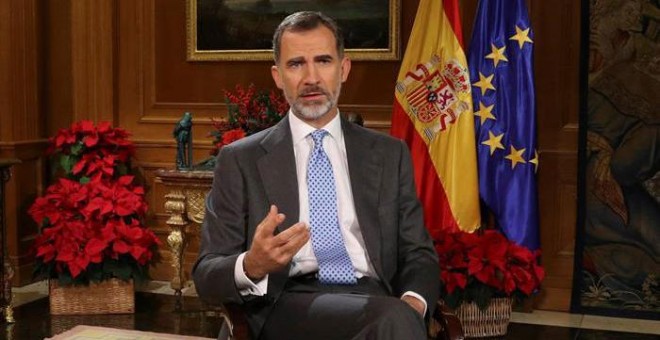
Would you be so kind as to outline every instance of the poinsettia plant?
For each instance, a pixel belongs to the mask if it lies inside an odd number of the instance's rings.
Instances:
[[[257,90],[255,84],[251,84],[246,88],[240,85],[236,85],[234,92],[226,90],[224,92],[228,110],[227,118],[218,121],[214,120],[212,122],[214,129],[208,134],[214,138],[215,147],[210,153],[215,156],[220,148],[242,138],[263,130],[274,125],[278,122],[285,116],[289,109],[289,105],[285,98],[278,92],[274,91]]]
[[[145,190],[130,173],[130,159],[134,153],[134,146],[128,138],[129,134],[121,128],[114,128],[108,123],[101,123],[96,126],[90,121],[75,122],[69,129],[62,129],[51,139],[47,153],[53,156],[62,169],[62,176],[47,188],[44,195],[37,198],[28,213],[41,226],[41,232],[35,241],[36,259],[35,276],[49,278],[58,278],[61,284],[84,283],[116,277],[124,280],[133,279],[140,280],[146,278],[148,266],[160,242],[152,231],[145,227],[144,221],[148,206],[145,200]]]
[[[441,294],[442,298],[448,306],[455,309],[463,302],[475,302],[481,309],[485,309],[493,297],[512,297],[516,299],[521,299],[537,292],[545,275],[545,271],[540,264],[540,250],[532,251],[509,240],[499,231],[492,229],[486,229],[470,233],[458,231],[441,231],[438,235],[434,235],[436,251],[439,257],[441,273]]]

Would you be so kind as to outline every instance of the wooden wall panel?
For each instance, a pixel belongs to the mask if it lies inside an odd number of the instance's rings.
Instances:
[[[254,83],[259,87],[274,88],[268,70],[271,62],[186,62],[185,57],[186,40],[185,21],[185,2],[172,0],[160,1],[148,0],[140,1],[118,0],[118,31],[117,118],[119,125],[129,128],[142,151],[138,160],[148,174],[154,172],[158,165],[171,166],[174,155],[173,141],[169,136],[174,123],[186,110],[195,115],[194,142],[196,159],[203,159],[210,145],[210,139],[204,137],[210,128],[209,117],[222,117],[226,112],[223,102],[222,90],[238,84]],[[543,293],[537,300],[538,308],[567,310],[569,306],[575,209],[578,89],[579,23],[579,2],[563,0],[556,3],[528,1],[532,23],[535,30],[535,55],[539,124],[539,148],[542,160],[539,176],[541,203],[542,246],[545,251],[544,261],[548,270],[548,276]],[[389,128],[393,88],[398,72],[399,62],[355,62],[339,104],[343,111],[362,112],[369,126],[386,132]],[[419,1],[402,1],[402,49],[405,49]],[[461,1],[465,43],[468,47],[477,0]],[[155,215],[154,227],[162,238],[167,234],[162,207],[162,196],[155,195],[149,198]],[[163,262],[154,272],[155,278],[166,278],[170,273],[168,252],[163,251]],[[192,241],[186,254],[184,267],[189,268],[196,255],[196,246]],[[150,182],[151,189],[157,192],[163,190],[158,183]],[[563,176],[556,176],[557,169],[561,169]]]
[[[72,48],[71,39],[72,35],[71,28],[71,1],[45,1],[45,25],[44,34],[45,38],[44,55],[45,83],[44,100],[46,113],[46,136],[53,136],[59,129],[69,126],[73,120],[73,101]]]
[[[211,147],[211,139],[206,136],[210,129],[210,117],[219,118],[226,114],[222,89],[231,89],[236,85],[253,83],[260,88],[275,88],[269,70],[272,62],[186,62],[185,1],[167,0],[146,0],[142,1],[118,0],[117,5],[117,71],[116,76],[117,124],[130,130],[138,146],[137,164],[141,167],[151,190],[149,200],[154,216],[150,220],[159,237],[164,241],[168,231],[165,222],[162,196],[152,194],[161,190],[158,183],[152,181],[154,171],[161,167],[173,167],[175,149],[171,133],[175,123],[185,111],[191,111],[195,118],[193,132],[195,161],[207,158]],[[399,62],[367,62],[354,62],[349,80],[344,86],[340,104],[341,110],[360,112],[365,116],[367,126],[387,132],[389,128],[395,81],[398,74]],[[403,48],[408,37],[417,9],[417,1],[404,1],[401,9]],[[171,272],[166,242],[160,263],[152,272],[153,277],[159,279],[169,278]],[[189,268],[197,255],[197,246],[193,240],[187,250],[185,267]]]
[[[73,114],[74,120],[88,119],[96,121],[114,121],[114,68],[115,36],[115,0],[102,0],[88,1],[72,0],[70,5],[71,13],[71,49],[73,100]]]
[[[572,285],[573,264],[577,201],[577,152],[579,103],[580,1],[562,0],[557,2],[531,1],[530,14],[535,32],[535,66],[540,164],[538,181],[539,185],[541,243],[543,251],[543,261],[547,271],[547,275],[541,296],[536,301],[537,308],[565,311],[569,310]]]
[[[222,91],[238,84],[255,83],[258,87],[274,88],[269,72],[270,62],[186,62],[185,0],[62,0],[57,2],[32,0],[0,1],[0,94],[0,156],[18,156],[25,161],[8,187],[10,208],[14,211],[11,254],[20,264],[21,282],[25,284],[30,263],[26,248],[37,229],[27,220],[25,210],[47,181],[47,164],[40,156],[45,146],[43,138],[79,119],[108,120],[131,131],[137,146],[136,163],[146,180],[151,211],[149,224],[164,242],[169,231],[163,206],[166,189],[153,178],[156,169],[173,167],[175,148],[171,133],[175,123],[185,110],[195,114],[194,141],[194,159],[199,160],[206,158],[211,148],[211,139],[206,137],[212,117],[222,117],[226,112]],[[528,4],[535,33],[535,62],[540,154],[539,182],[542,244],[548,276],[541,296],[537,300],[538,308],[568,310],[571,283],[575,210],[578,111],[579,1],[561,0],[553,2],[530,0]],[[360,112],[365,116],[367,126],[386,132],[389,128],[395,81],[399,66],[397,61],[380,62],[356,61],[340,101],[341,110]],[[401,0],[401,49],[405,49],[417,9],[418,0]],[[465,42],[467,47],[478,0],[460,0]],[[167,280],[172,273],[167,246],[165,242],[161,250],[161,261],[152,272],[153,278]],[[184,267],[188,269],[196,256],[198,240],[192,239],[186,253]]]
[[[186,62],[185,1],[147,1],[139,2],[119,1],[119,88],[119,122],[130,129],[138,139],[151,140],[156,136],[167,137],[174,122],[186,111],[193,112],[197,125],[195,141],[200,144],[210,143],[209,139],[202,139],[210,129],[209,117],[221,117],[226,114],[222,89],[231,89],[236,85],[253,83],[261,88],[275,88],[269,72],[272,62]],[[340,105],[344,111],[358,111],[364,113],[368,124],[385,129],[388,124],[396,77],[398,72],[398,61],[386,62],[356,62],[342,95]],[[416,4],[405,2],[401,8],[404,15],[414,15]]]
[[[6,202],[7,252],[16,273],[13,279],[14,284],[23,284],[29,282],[31,275],[30,270],[31,258],[29,252],[31,243],[30,239],[36,232],[36,227],[27,219],[26,210],[43,182],[43,163],[42,158],[44,126],[43,101],[43,37],[41,33],[43,29],[43,3],[37,0],[11,1],[0,1],[0,42],[0,73],[0,151],[0,157],[18,159],[23,162],[12,169],[13,176],[7,184],[5,194]]]

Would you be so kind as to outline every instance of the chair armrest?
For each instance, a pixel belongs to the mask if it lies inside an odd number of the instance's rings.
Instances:
[[[465,339],[464,333],[460,321],[450,308],[443,303],[439,301],[429,326],[429,335],[431,338],[445,340],[461,340]]]
[[[219,330],[219,334],[218,339],[225,340],[237,340],[235,333],[235,325],[232,319],[235,308],[227,308],[224,304],[216,305],[210,305],[203,303],[202,308],[207,314],[219,319],[220,325]]]

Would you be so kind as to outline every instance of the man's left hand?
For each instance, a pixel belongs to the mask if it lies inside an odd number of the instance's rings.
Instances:
[[[425,305],[421,300],[410,295],[406,295],[400,298],[408,304],[423,317],[424,317],[424,313]]]

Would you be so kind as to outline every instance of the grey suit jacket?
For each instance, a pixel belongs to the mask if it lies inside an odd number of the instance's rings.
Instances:
[[[206,213],[201,234],[200,256],[193,268],[193,277],[199,297],[211,304],[228,303],[242,304],[247,315],[251,336],[257,338],[272,307],[282,291],[288,277],[289,267],[270,275],[266,297],[240,296],[234,281],[234,270],[236,258],[250,247],[256,227],[267,214],[272,203],[287,217],[277,231],[282,231],[298,221],[299,214],[298,186],[292,138],[287,116],[274,127],[243,139],[222,148],[217,160],[212,188],[206,202]],[[342,119],[341,125],[344,134],[349,172],[356,213],[369,257],[379,278],[391,294],[397,297],[408,290],[424,296],[432,313],[439,292],[439,272],[437,256],[423,222],[422,209],[416,195],[411,159],[406,145],[401,141],[380,133],[366,129]]]

